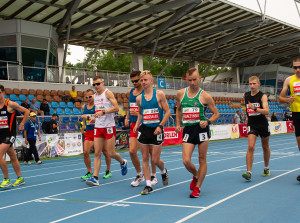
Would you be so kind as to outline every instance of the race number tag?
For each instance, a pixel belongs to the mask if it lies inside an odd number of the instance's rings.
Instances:
[[[94,129],[94,136],[96,136],[97,130],[98,129]]]
[[[247,112],[249,116],[256,116],[260,115],[260,113],[256,111],[254,111],[254,110],[250,108],[248,104],[246,104]],[[252,103],[256,108],[260,109],[260,104],[258,103]]]
[[[113,132],[113,128],[107,128],[107,134],[112,134]]]
[[[189,134],[185,134],[183,140],[183,142],[187,142],[188,138],[189,138]]]
[[[200,108],[198,107],[186,107],[188,108],[183,108],[182,122],[185,123],[195,123],[200,121]]]
[[[138,131],[138,134],[137,139],[139,139],[141,134],[142,133]]]
[[[143,123],[146,124],[158,123],[160,122],[159,117],[159,112],[158,108],[153,108],[155,109],[147,109],[143,110]]]
[[[8,128],[8,117],[7,116],[3,116],[1,117],[0,118],[0,129],[7,128]]]
[[[248,126],[247,128],[247,132],[248,134],[251,130],[250,131],[250,126]]]
[[[299,82],[294,82],[293,84],[293,88],[295,95],[300,95],[300,82],[298,81]]]
[[[138,107],[136,103],[130,103],[129,106],[130,104],[130,109],[132,109],[136,112],[140,111],[138,109]]]
[[[208,140],[208,136],[206,131],[205,133],[199,133],[199,138],[200,142],[207,141]]]
[[[163,137],[162,133],[160,134],[158,134],[157,137],[157,141],[162,141],[162,135]]]

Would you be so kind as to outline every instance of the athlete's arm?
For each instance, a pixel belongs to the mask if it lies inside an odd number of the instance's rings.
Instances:
[[[87,115],[83,114],[82,116],[81,114],[81,119],[84,119],[82,120],[87,119]],[[84,109],[85,105],[82,105],[82,111],[84,111]],[[83,123],[84,123],[84,122],[83,121]]]
[[[213,98],[206,92],[204,90],[200,96],[200,99],[202,95],[203,97],[203,102],[200,100],[202,104],[207,104],[210,110],[213,114],[212,115],[208,120],[212,123],[216,121],[219,117],[220,116],[218,110],[215,105]],[[201,121],[200,124],[201,128],[205,128],[208,124],[208,121],[204,121],[201,126]]]
[[[289,86],[291,78],[291,76],[287,78],[286,79],[283,86],[282,90],[279,97],[279,102],[282,103],[293,103],[295,99],[295,97],[293,96],[289,96],[291,97],[286,98],[286,96]]]
[[[137,133],[138,128],[141,123],[142,114],[141,113],[141,95],[139,95],[138,97],[137,95],[136,101],[138,108],[139,112],[138,110],[138,116],[137,121],[133,130],[134,133]]]
[[[24,134],[25,144],[28,145],[27,133],[28,129],[29,126],[27,125],[25,125],[24,132],[23,130]]]
[[[262,100],[262,103],[263,109],[259,108],[257,108],[257,112],[258,112],[264,115],[268,115],[269,113],[268,99],[266,95],[264,94],[262,97],[261,102]]]
[[[175,111],[176,115],[176,128],[175,130],[178,134],[181,130],[180,124],[181,122],[181,104],[180,102],[182,99],[184,92],[185,89],[182,89],[178,91],[177,94],[176,99],[177,97],[177,110]]]
[[[130,107],[128,107],[128,110],[126,112],[125,122],[125,126],[128,127],[129,117],[129,111]],[[129,89],[126,94],[127,96],[130,92],[130,91]]]
[[[22,131],[24,128],[25,123],[28,121],[29,114],[29,110],[21,106],[15,102],[11,101],[9,101],[8,104],[8,111],[11,112],[18,111],[22,113],[24,113],[23,119],[22,120],[19,126],[19,130]]]
[[[114,113],[119,111],[119,108],[118,103],[114,96],[114,94],[110,91],[109,90],[105,92],[107,93],[105,94],[108,100],[112,103],[113,107],[105,110],[105,113]]]
[[[159,103],[161,106],[161,107],[165,113],[165,114],[160,124],[158,124],[164,126],[164,125],[168,120],[170,116],[170,109],[166,99],[165,93],[159,90],[158,89],[157,94],[159,102]]]

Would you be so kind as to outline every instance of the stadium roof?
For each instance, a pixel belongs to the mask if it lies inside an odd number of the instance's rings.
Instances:
[[[127,52],[132,52],[151,55],[152,51],[156,56],[172,58],[175,54],[177,60],[197,60],[201,62],[223,65],[225,64],[241,66],[247,66],[277,63],[283,65],[291,63],[291,58],[299,54],[300,40],[300,30],[296,27],[285,24],[277,20],[233,4],[225,0],[137,0],[64,0],[0,0],[0,20],[19,19],[41,23],[51,24],[57,31],[62,41],[68,38],[68,25],[71,17],[71,24],[69,32],[69,44],[91,47],[99,46],[104,49],[113,50],[120,53]]]

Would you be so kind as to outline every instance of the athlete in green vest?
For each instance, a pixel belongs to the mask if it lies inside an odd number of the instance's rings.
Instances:
[[[213,99],[208,93],[201,89],[199,85],[201,78],[196,68],[190,68],[186,74],[186,80],[189,86],[189,87],[179,90],[177,94],[178,107],[176,113],[176,131],[177,133],[181,131],[180,122],[184,126],[183,133],[183,163],[188,171],[193,174],[193,179],[190,185],[190,190],[193,190],[189,197],[194,198],[199,197],[202,183],[206,175],[207,169],[206,156],[209,143],[210,133],[209,124],[216,121],[219,117],[219,113],[216,107]],[[199,169],[197,170],[191,160],[192,154],[195,148],[195,145],[198,145],[199,159]],[[207,105],[213,114],[209,120],[205,116],[205,108]]]

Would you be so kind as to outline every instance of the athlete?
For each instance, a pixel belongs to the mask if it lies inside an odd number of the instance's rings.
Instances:
[[[206,157],[209,143],[210,133],[209,125],[218,119],[219,114],[212,97],[199,86],[201,78],[196,68],[190,68],[186,74],[186,80],[188,84],[187,88],[182,89],[177,92],[177,100],[178,104],[176,114],[176,128],[175,130],[178,134],[181,130],[180,123],[182,123],[184,127],[183,132],[183,148],[182,152],[183,158],[183,162],[186,168],[193,176],[192,182],[190,184],[190,189],[192,192],[190,195],[191,198],[196,198],[200,196],[200,189],[206,175],[207,167]],[[191,158],[196,145],[198,145],[199,161],[199,166],[198,171],[195,166],[191,161]],[[205,109],[207,105],[213,114],[209,120],[205,116]]]
[[[162,148],[162,144],[164,140],[164,135],[163,126],[167,121],[170,115],[170,110],[168,106],[165,94],[161,91],[153,89],[153,77],[150,71],[143,71],[140,76],[140,80],[144,89],[141,95],[137,96],[136,101],[138,108],[138,117],[137,121],[133,130],[134,133],[138,133],[138,139],[142,153],[143,161],[143,168],[144,174],[146,181],[146,185],[144,189],[141,193],[143,195],[147,195],[153,191],[151,183],[149,161],[149,157],[151,154],[151,160],[161,171],[162,181],[164,186],[168,185],[169,179],[168,174],[163,161],[160,158]],[[152,154],[149,152],[152,148]],[[163,116],[163,111],[165,113]]]
[[[139,186],[140,183],[144,181],[144,175],[143,175],[141,170],[140,161],[137,154],[138,147],[137,134],[133,132],[133,129],[136,123],[138,114],[138,107],[136,103],[136,97],[142,93],[143,89],[143,88],[140,81],[140,71],[134,71],[130,74],[130,78],[134,88],[128,90],[127,94],[129,94],[129,109],[126,114],[125,122],[125,126],[129,127],[129,123],[130,121],[129,152],[130,156],[137,173],[135,180],[131,182],[131,186],[135,187]],[[151,185],[156,185],[158,181],[157,182],[156,173],[156,168],[155,164],[151,163],[152,170],[151,177]]]
[[[249,181],[251,180],[251,173],[254,156],[255,145],[257,136],[260,136],[263,150],[264,158],[264,165],[265,165],[263,173],[264,177],[270,176],[269,164],[270,156],[269,139],[270,133],[269,128],[268,121],[266,117],[269,113],[268,101],[267,96],[258,89],[260,85],[260,79],[256,76],[251,76],[249,79],[249,86],[251,90],[245,93],[244,95],[246,106],[246,111],[248,120],[247,125],[248,131],[248,149],[246,155],[247,172],[242,173],[242,177]]]
[[[127,175],[127,160],[123,159],[119,154],[115,152],[115,137],[116,131],[114,117],[114,113],[119,111],[119,107],[113,93],[107,89],[104,88],[102,78],[98,76],[93,78],[93,85],[96,92],[94,96],[95,112],[95,116],[91,118],[90,124],[95,123],[94,130],[94,146],[95,150],[94,167],[94,176],[86,181],[86,184],[93,186],[99,186],[98,176],[101,165],[101,153],[103,149],[106,140],[108,151],[110,156],[120,162],[122,175]]]
[[[15,141],[17,132],[16,129],[16,110],[24,114],[24,116],[19,126],[19,131],[24,130],[24,126],[28,119],[29,114],[29,110],[8,99],[5,99],[4,95],[5,93],[4,85],[0,85],[0,145],[0,166],[4,176],[4,179],[0,186],[0,188],[6,188],[12,185],[14,187],[19,186],[26,183],[22,176],[19,163],[14,149],[13,144]],[[5,153],[9,155],[12,165],[17,176],[17,179],[13,185],[9,178],[7,164],[3,157],[4,157]]]

